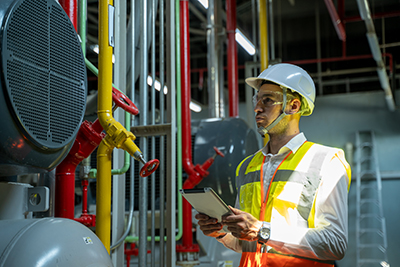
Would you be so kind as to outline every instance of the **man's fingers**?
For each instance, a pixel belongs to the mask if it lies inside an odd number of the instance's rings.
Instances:
[[[211,218],[208,216],[208,215],[200,213],[199,213],[195,215],[195,218],[198,220],[207,220]]]
[[[229,205],[230,210],[234,213],[233,214],[237,215],[242,213],[244,212],[240,210],[233,207]]]

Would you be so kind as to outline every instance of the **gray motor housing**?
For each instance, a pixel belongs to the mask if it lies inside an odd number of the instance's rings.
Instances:
[[[108,267],[113,266],[110,256],[99,238],[88,228],[79,223],[72,220],[60,218],[44,218],[42,219],[10,220],[0,220],[1,237],[0,240],[0,266],[9,267],[19,266],[64,267],[90,267],[88,266]]]
[[[55,168],[67,154],[73,143],[82,121],[85,112],[87,91],[87,79],[85,63],[79,39],[71,22],[61,6],[55,0],[0,0],[0,124],[0,177],[29,173],[36,173]]]

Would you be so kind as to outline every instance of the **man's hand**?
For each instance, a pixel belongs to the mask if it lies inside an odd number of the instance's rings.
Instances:
[[[227,233],[218,233],[223,227],[222,223],[218,223],[218,219],[212,218],[204,214],[199,213],[195,215],[195,217],[198,221],[198,225],[200,226],[200,230],[202,231],[204,235],[212,237],[217,237],[225,235]]]
[[[255,217],[248,213],[235,208],[229,206],[233,214],[227,215],[222,218],[222,223],[228,226],[228,229],[234,237],[242,240],[251,241],[257,240],[258,231],[263,223],[255,218]]]

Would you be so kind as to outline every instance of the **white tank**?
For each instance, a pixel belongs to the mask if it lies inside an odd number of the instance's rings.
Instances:
[[[108,267],[113,266],[110,256],[102,243],[96,235],[88,228],[79,223],[72,220],[60,218],[45,218],[41,219],[11,220],[0,220],[0,266],[5,267],[30,266],[51,267],[57,266],[60,267],[89,267],[87,266]]]

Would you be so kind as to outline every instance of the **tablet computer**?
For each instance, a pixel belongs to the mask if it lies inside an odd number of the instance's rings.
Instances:
[[[215,218],[221,223],[222,217],[223,216],[231,213],[231,211],[227,205],[218,195],[213,189],[209,187],[197,189],[181,189],[179,190],[183,197],[192,205],[194,209],[200,213],[206,214],[210,217]]]

